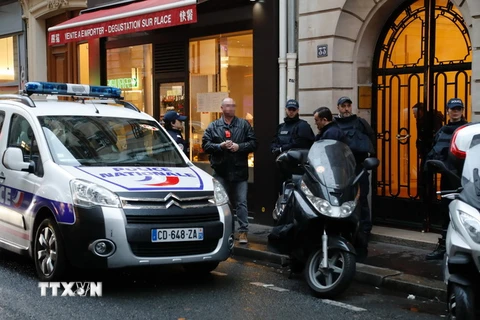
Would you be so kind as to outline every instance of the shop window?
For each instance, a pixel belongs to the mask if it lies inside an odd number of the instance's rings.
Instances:
[[[18,76],[19,74],[18,70],[19,66],[18,59],[18,43],[17,36],[12,36],[10,37],[0,38],[0,55],[3,59],[0,59],[0,86],[12,85],[14,83],[18,83]],[[15,85],[15,89],[19,87]]]
[[[228,96],[236,101],[236,116],[248,120],[253,127],[253,35],[251,31],[239,33],[224,34],[211,37],[191,40],[189,44],[190,99],[190,131],[191,159],[202,167],[208,167],[208,156],[201,148],[203,133],[209,123],[221,117],[221,102],[223,98]],[[253,168],[253,154],[249,154],[249,168]],[[252,169],[249,177],[254,177]]]
[[[81,43],[83,44],[79,44],[77,48],[78,52],[78,83],[83,84],[89,84],[90,81],[89,76],[89,58],[88,43]]]
[[[152,71],[152,44],[132,46],[107,50],[107,85],[120,88],[125,99],[134,104],[141,110],[153,116]]]

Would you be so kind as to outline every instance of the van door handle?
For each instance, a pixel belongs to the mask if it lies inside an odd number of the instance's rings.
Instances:
[[[5,179],[4,173],[2,172],[0,172],[0,184],[3,184]]]

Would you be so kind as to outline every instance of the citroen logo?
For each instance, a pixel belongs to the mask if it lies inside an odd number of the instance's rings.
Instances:
[[[178,202],[174,200],[170,200],[165,206],[167,209],[173,205],[175,205],[179,207],[181,207],[181,206]]]
[[[178,200],[180,200],[175,194],[171,193],[169,193],[164,199],[164,201],[167,201],[171,198]]]

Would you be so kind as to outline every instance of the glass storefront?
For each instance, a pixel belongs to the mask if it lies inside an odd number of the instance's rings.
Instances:
[[[209,172],[208,154],[204,153],[201,147],[203,132],[211,122],[221,117],[221,101],[228,96],[236,101],[236,116],[248,120],[253,127],[253,35],[252,31],[238,33],[224,34],[198,39],[191,39],[189,45],[190,104],[190,140],[191,152],[190,159]],[[250,180],[253,183],[253,167],[254,163],[253,154],[249,154]]]
[[[89,76],[89,58],[88,43],[82,43],[77,46],[78,62],[78,83],[83,84],[89,84],[90,81]]]
[[[111,49],[107,50],[107,85],[120,88],[125,99],[134,104],[141,110],[153,116],[153,81],[152,72],[153,68],[152,63],[152,44],[133,46]]]
[[[19,63],[18,58],[19,54],[18,49],[18,36],[11,36],[9,37],[0,38],[0,55],[3,59],[0,59],[0,93],[18,93],[19,73]]]

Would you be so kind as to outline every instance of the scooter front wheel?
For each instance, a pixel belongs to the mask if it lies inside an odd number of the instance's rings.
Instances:
[[[452,285],[448,298],[448,319],[453,320],[460,320],[458,319],[467,320],[472,320],[476,319],[475,313],[474,300],[472,289],[455,284]]]
[[[334,248],[328,251],[328,268],[322,267],[323,253],[321,249],[316,250],[311,253],[307,261],[305,271],[305,276],[308,284],[315,296],[322,298],[332,298],[342,293],[349,286],[353,279],[356,271],[356,262],[354,254]]]

